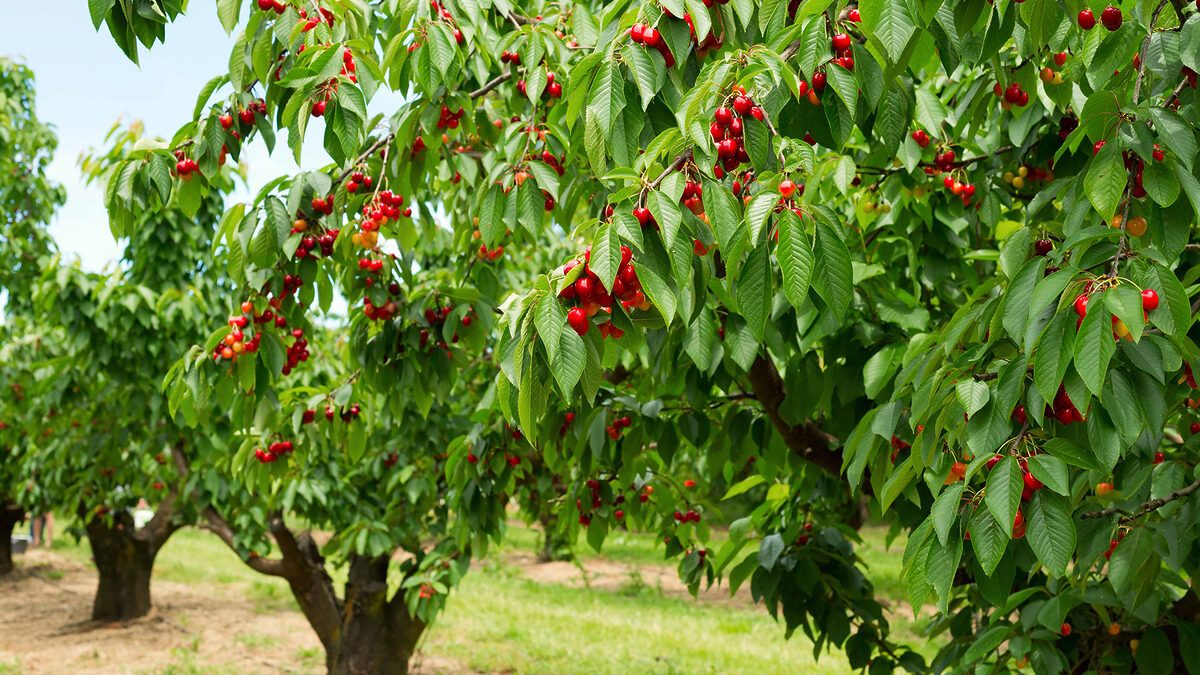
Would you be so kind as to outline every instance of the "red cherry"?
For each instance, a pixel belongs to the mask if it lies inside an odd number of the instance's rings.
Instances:
[[[638,207],[633,210],[633,215],[638,221],[640,226],[644,227],[650,223],[653,219],[651,212],[646,207]]]
[[[796,191],[797,187],[793,181],[789,179],[784,179],[779,185],[778,191],[782,197],[786,199],[791,198]]]
[[[1026,471],[1023,476],[1023,481],[1025,485],[1029,490],[1034,491],[1041,489],[1044,485],[1041,481],[1034,477],[1030,472]]]
[[[985,465],[988,471],[992,470],[997,463],[1002,459],[1002,456],[997,454],[992,457],[988,459]]]
[[[1054,61],[1057,66],[1063,66],[1067,59],[1068,53],[1064,51],[1055,54],[1053,58]]]
[[[313,117],[319,117],[323,116],[327,106],[327,101],[318,101],[313,105],[311,113]]]
[[[1098,154],[1105,145],[1107,141],[1101,140],[1095,143],[1093,147],[1093,152],[1094,156]]]
[[[1091,30],[1096,24],[1095,18],[1091,9],[1085,9],[1080,11],[1077,18],[1079,26],[1085,30]]]
[[[1061,627],[1061,635],[1064,637],[1071,635],[1071,625],[1064,622]]]
[[[714,116],[715,121],[725,127],[727,127],[733,118],[733,114],[731,109],[724,106],[722,106],[716,109]]]
[[[751,113],[749,112],[753,106],[750,97],[738,95],[734,100],[733,105],[735,111],[740,115],[744,116]]]
[[[831,41],[833,49],[838,52],[844,51],[850,48],[851,44],[851,39],[849,35],[845,33],[838,33],[833,36]]]
[[[1123,16],[1120,9],[1110,5],[1104,9],[1101,15],[1101,21],[1107,30],[1116,31],[1121,27],[1123,20]]]
[[[1159,306],[1159,298],[1157,292],[1153,289],[1147,289],[1141,292],[1143,308],[1147,312],[1152,311]]]
[[[860,12],[857,8],[849,10],[848,17],[851,22],[857,23],[861,23],[861,17]]]
[[[930,144],[931,140],[928,134],[925,130],[917,130],[912,133],[913,140],[923,149],[926,148]]]
[[[826,86],[826,76],[824,72],[815,72],[812,77],[812,89],[818,93],[822,93]]]
[[[705,256],[707,253],[707,248],[703,242],[698,239],[694,239],[694,253],[698,256]]]
[[[661,40],[660,32],[651,27],[646,27],[643,32],[643,43],[648,47],[657,47]]]
[[[582,336],[586,333],[590,324],[587,316],[583,309],[579,307],[575,307],[569,311],[567,317],[570,327]]]
[[[1018,510],[1015,517],[1012,532],[1012,538],[1017,539],[1021,538],[1025,535],[1026,529],[1025,518],[1020,510]]]
[[[1078,294],[1073,303],[1074,308],[1080,318],[1086,317],[1086,310],[1088,302],[1088,296],[1085,294]]]
[[[1165,459],[1164,453],[1160,451],[1155,453],[1153,461],[1155,465],[1163,463]]]

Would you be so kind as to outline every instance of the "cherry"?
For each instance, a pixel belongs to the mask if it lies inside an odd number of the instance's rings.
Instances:
[[[926,148],[930,144],[931,140],[928,134],[925,130],[917,130],[912,133],[913,140],[923,149]]]
[[[851,44],[851,39],[849,35],[845,33],[838,33],[833,36],[831,41],[833,49],[838,52],[844,51],[850,48]]]
[[[1014,410],[1012,416],[1019,423],[1023,425],[1027,423],[1027,417],[1026,410],[1024,405],[1017,405]]]
[[[1143,309],[1148,312],[1156,309],[1159,305],[1159,298],[1157,292],[1153,289],[1145,289],[1141,294]]]
[[[1097,155],[1106,144],[1106,140],[1100,140],[1095,143],[1093,147],[1093,156]]]
[[[653,217],[648,208],[642,207],[638,207],[633,210],[633,215],[638,221],[640,226],[644,227],[652,221]]]
[[[778,191],[781,196],[786,199],[790,199],[796,191],[797,187],[793,180],[785,179],[779,185]]]
[[[1045,238],[1040,238],[1035,241],[1034,247],[1036,255],[1041,256],[1047,255],[1053,248],[1053,244],[1052,240]]]
[[[233,122],[233,118],[231,114],[226,113],[219,117],[219,121],[222,127],[227,130],[231,128]]]
[[[1096,490],[1097,494],[1101,496],[1105,495],[1112,491],[1113,487],[1111,483],[1106,482],[1102,482],[1096,485]]]
[[[826,76],[824,72],[817,71],[819,72],[814,73],[812,77],[812,89],[818,93],[823,92],[826,86]]]
[[[629,32],[631,39],[636,43],[640,43],[644,42],[644,32],[647,27],[644,24],[636,23],[631,28]]]
[[[694,239],[694,253],[698,256],[705,256],[707,253],[707,248],[703,242],[698,239]]]
[[[255,120],[255,112],[247,108],[239,112],[239,119],[242,123],[246,125],[250,125],[254,124]]]
[[[322,100],[323,101],[318,101],[313,105],[311,113],[313,117],[319,117],[323,116],[327,106],[327,102]]]
[[[1057,66],[1063,66],[1067,59],[1068,53],[1064,51],[1055,54],[1053,58],[1054,61]]]
[[[744,116],[750,113],[752,107],[753,107],[751,99],[746,96],[738,95],[740,96],[735,97],[733,104],[734,110],[740,115]]]
[[[1085,294],[1078,294],[1073,303],[1074,309],[1081,319],[1086,316],[1086,310],[1088,302],[1088,296]]]
[[[849,10],[848,17],[851,22],[857,23],[861,23],[861,17],[860,12],[857,8]]]
[[[997,454],[987,460],[985,466],[988,471],[992,470],[997,463],[1002,459],[1001,455]]]
[[[659,31],[651,27],[646,27],[643,32],[643,43],[649,47],[656,47],[659,45],[661,38]]]
[[[722,126],[727,127],[733,118],[733,113],[731,109],[722,105],[716,109],[714,116],[715,121]]]
[[[1064,622],[1061,627],[1061,635],[1064,637],[1071,635],[1071,625]]]
[[[1101,21],[1108,31],[1116,31],[1121,27],[1123,20],[1123,16],[1120,9],[1110,5],[1105,8],[1101,15]]]
[[[1025,535],[1026,529],[1025,519],[1022,512],[1018,510],[1015,517],[1012,532],[1012,538],[1017,539],[1021,538]]]
[[[567,316],[568,322],[572,329],[582,336],[587,332],[590,323],[586,314],[583,309],[579,307],[575,307],[570,310]]]
[[[1165,457],[1163,452],[1160,451],[1155,453],[1153,461],[1155,465],[1163,463],[1165,461]]]
[[[1030,472],[1026,471],[1023,476],[1023,481],[1025,485],[1029,490],[1034,491],[1041,489],[1044,485],[1041,481],[1034,477]]]
[[[1085,8],[1079,12],[1077,20],[1080,27],[1086,30],[1091,30],[1095,25],[1096,21],[1093,13],[1091,9]]]

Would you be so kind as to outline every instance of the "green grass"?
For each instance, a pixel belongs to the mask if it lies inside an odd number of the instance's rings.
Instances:
[[[0,675],[23,675],[26,671],[23,664],[18,660],[14,661],[6,661],[0,662]]]
[[[758,608],[737,608],[668,595],[639,570],[676,563],[665,561],[654,534],[612,533],[600,555],[580,540],[575,551],[582,562],[601,558],[627,564],[633,568],[615,591],[530,581],[521,569],[505,562],[505,552],[533,553],[540,549],[541,532],[513,523],[504,546],[488,558],[476,562],[421,645],[425,655],[450,659],[476,670],[534,674],[679,673],[850,673],[840,652],[825,653],[815,662],[810,643],[801,633],[785,641],[782,626]],[[242,598],[258,613],[299,611],[287,585],[282,579],[262,576],[246,566],[216,538],[201,530],[185,529],[175,534],[159,554],[154,579],[199,585],[230,596],[230,603]],[[880,597],[897,610],[907,602],[899,581],[904,540],[900,539],[885,548],[886,529],[870,525],[860,532],[865,544],[858,548]],[[171,663],[155,674],[230,673],[228,664],[202,663],[194,648],[173,650]],[[929,619],[908,620],[896,612],[891,620],[896,638],[930,655],[919,634]],[[86,542],[65,537],[55,540],[54,552],[87,563],[91,556]],[[271,635],[240,635],[237,643],[248,650],[273,647]],[[293,655],[305,664],[318,669],[325,656],[318,648]],[[0,664],[0,675],[23,672],[20,665]],[[728,535],[716,530],[708,547],[715,550]],[[329,570],[340,592],[346,572]]]

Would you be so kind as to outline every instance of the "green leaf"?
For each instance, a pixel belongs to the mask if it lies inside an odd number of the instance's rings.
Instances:
[[[1038,454],[1028,458],[1028,467],[1033,476],[1060,495],[1069,496],[1069,478],[1067,468],[1063,460],[1052,454]]]
[[[1121,320],[1132,334],[1135,341],[1141,338],[1144,327],[1142,300],[1139,292],[1129,285],[1122,285],[1110,289],[1103,294],[1104,306]]]
[[[963,482],[956,482],[948,487],[935,499],[930,516],[935,533],[943,546],[947,545],[947,539],[950,528],[959,515],[959,509],[961,505],[961,496],[966,487]]]
[[[783,540],[781,535],[777,533],[764,537],[757,557],[760,566],[768,571],[773,569],[781,554],[784,548]]]
[[[1074,359],[1076,370],[1094,396],[1099,396],[1107,373],[1109,363],[1116,349],[1112,331],[1111,314],[1099,308],[1100,303],[1089,303],[1088,313],[1084,318],[1074,344]]]
[[[554,376],[559,385],[560,391],[564,396],[568,396],[582,376],[587,358],[586,349],[583,338],[573,330],[562,330],[557,357],[553,363],[551,369]]]
[[[1021,494],[1024,488],[1023,475],[1015,457],[1006,456],[996,464],[987,477],[984,501],[988,509],[999,524],[1007,524],[1007,528],[1001,528],[1005,536],[1011,536],[1011,531],[1021,499]]]
[[[1006,333],[1020,346],[1024,346],[1024,340],[1029,318],[1030,300],[1039,281],[1043,279],[1043,273],[1046,263],[1046,257],[1036,256],[1027,261],[1007,288],[1004,295],[1004,306],[1003,323]]]
[[[708,217],[716,235],[718,244],[723,254],[727,254],[735,249],[734,242],[745,233],[741,230],[741,213],[730,190],[720,183],[706,178],[703,183],[702,198],[705,213]]]
[[[755,487],[765,482],[765,478],[759,474],[753,474],[730,487],[721,500],[727,500],[738,495],[742,494]]]
[[[217,0],[217,11],[220,22],[227,34],[231,34],[233,30],[238,24],[240,10],[241,0]]]
[[[588,109],[594,116],[599,127],[606,139],[612,142],[614,129],[621,119],[625,103],[623,81],[618,64],[614,62],[610,62],[600,68],[592,87]]]
[[[979,635],[963,655],[963,663],[971,663],[977,661],[988,653],[1000,646],[1012,634],[1012,627],[1006,624],[998,624],[991,626]]]
[[[589,264],[589,269],[595,273],[606,290],[611,292],[621,263],[622,253],[620,249],[620,242],[615,230],[607,224],[600,227],[592,242]]]
[[[906,0],[876,0],[868,2],[863,2],[859,4],[863,26],[866,32],[879,40],[893,62],[899,61],[900,57],[916,29],[915,23]]]
[[[815,263],[815,256],[810,238],[804,229],[798,217],[791,210],[784,210],[777,221],[779,230],[779,242],[776,253],[783,279],[783,290],[790,303],[798,309],[806,302]]]
[[[1128,176],[1115,143],[1108,143],[1090,163],[1083,187],[1092,205],[1105,221],[1111,220],[1127,183]]]
[[[1027,535],[1031,548],[1045,567],[1055,576],[1065,576],[1067,568],[1076,545],[1076,533],[1067,498],[1061,495],[1039,490],[1034,495],[1027,510]]]
[[[1010,521],[1008,528],[1003,528],[996,522],[989,509],[976,507],[969,523],[972,546],[982,569],[987,575],[991,575],[999,563],[1010,539],[1012,526]]]
[[[558,349],[565,326],[566,314],[558,300],[552,294],[548,293],[540,298],[534,311],[534,317],[537,328],[538,334],[547,351],[547,358],[552,364],[556,361]]]
[[[1150,115],[1158,132],[1158,136],[1176,160],[1186,169],[1190,169],[1193,165],[1194,159],[1197,153],[1197,143],[1194,129],[1176,112],[1163,107],[1151,106]]]
[[[959,381],[956,387],[957,398],[969,416],[973,415],[987,403],[990,397],[990,391],[986,383],[977,381],[972,378],[968,377]]]
[[[814,265],[813,286],[817,293],[828,305],[839,322],[843,320],[853,298],[852,271],[848,249],[831,225],[822,218],[818,218]]]
[[[737,279],[736,294],[739,312],[746,320],[748,326],[758,341],[763,341],[767,319],[769,318],[773,298],[771,272],[766,243],[762,243],[750,253]]]
[[[1174,652],[1167,635],[1164,631],[1156,627],[1152,627],[1141,633],[1139,647],[1134,657],[1139,675],[1167,675],[1172,672],[1175,664]],[[1191,651],[1191,646],[1184,647],[1180,639],[1181,647],[1180,651]],[[1181,625],[1186,622],[1181,621],[1176,625]]]

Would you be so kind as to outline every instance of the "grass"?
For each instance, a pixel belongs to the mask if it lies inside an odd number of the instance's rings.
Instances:
[[[421,651],[432,659],[447,659],[479,671],[500,671],[525,674],[706,673],[748,672],[829,674],[850,672],[840,652],[824,653],[818,661],[813,658],[811,644],[801,633],[785,641],[782,626],[758,608],[737,608],[668,595],[643,570],[676,564],[662,559],[662,550],[653,534],[612,533],[600,555],[581,541],[576,549],[581,562],[603,558],[633,567],[615,591],[531,581],[520,568],[506,562],[505,552],[532,553],[540,548],[541,532],[515,523],[509,530],[505,546],[485,560],[476,562],[423,642]],[[187,528],[175,534],[159,554],[154,579],[202,585],[237,602],[241,598],[261,614],[299,610],[285,581],[253,572],[211,534]],[[886,529],[870,525],[859,532],[865,543],[858,548],[879,596],[897,610],[907,603],[899,581],[903,538],[885,547]],[[202,663],[194,649],[178,649],[162,673],[228,673],[228,664]],[[906,619],[907,610],[893,614],[893,636],[929,655],[920,634],[929,618]],[[91,558],[87,543],[66,537],[55,540],[54,552],[86,563]],[[279,642],[267,634],[238,636],[238,645],[247,649],[267,649]],[[295,657],[318,668],[325,656],[320,650],[302,650]],[[21,666],[0,663],[0,675],[22,672]],[[727,536],[716,530],[708,547],[715,550]],[[345,570],[329,570],[340,591]]]

